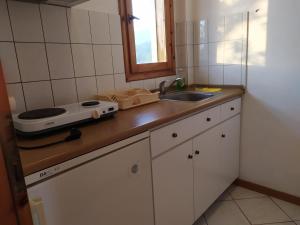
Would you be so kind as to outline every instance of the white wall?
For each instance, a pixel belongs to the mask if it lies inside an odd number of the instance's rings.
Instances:
[[[113,14],[119,14],[118,4],[118,0],[90,0],[86,2],[85,2],[74,7],[75,8],[77,8],[89,10],[103,12]]]
[[[219,16],[247,10],[251,11],[250,20],[248,83],[247,92],[244,99],[242,128],[241,163],[241,178],[252,182],[295,195],[300,197],[300,91],[299,87],[300,81],[300,18],[299,14],[300,6],[300,0],[261,0],[257,1],[249,0],[194,0],[194,10],[193,15],[194,19]],[[259,13],[254,13],[255,9],[260,9]]]

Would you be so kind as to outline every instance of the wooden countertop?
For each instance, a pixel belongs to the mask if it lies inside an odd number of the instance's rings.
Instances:
[[[244,90],[240,88],[224,88],[222,94],[206,100],[197,102],[172,101],[166,100],[132,109],[124,111],[119,111],[114,118],[96,123],[90,124],[81,128],[82,134],[82,139],[42,149],[30,150],[21,150],[20,152],[24,175],[26,176],[41,170],[58,164],[87,153],[149,130],[161,125],[191,114],[202,111],[209,107],[214,106],[243,95]],[[18,139],[18,145],[29,147],[53,142],[65,138],[68,134],[66,131],[52,136],[40,138],[35,140]]]

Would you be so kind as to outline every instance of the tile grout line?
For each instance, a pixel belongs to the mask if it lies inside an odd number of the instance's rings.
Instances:
[[[93,42],[92,26],[91,23],[91,17],[90,12],[92,11],[88,11],[89,24],[90,30],[90,35],[92,47],[93,62],[94,72],[94,78],[96,83],[96,87],[97,95],[99,94],[99,90],[96,74],[97,74],[96,69],[96,63],[95,54]]]
[[[74,55],[71,41],[71,37],[70,26],[69,21],[68,10],[69,9],[65,8],[65,13],[67,25],[68,39],[69,37],[70,45],[72,61],[73,73],[74,77],[71,79],[74,79],[75,84],[75,88],[77,101],[78,103],[79,101],[78,84],[77,81],[75,67],[74,59]],[[71,10],[70,8],[69,10]]]
[[[272,202],[286,215],[290,220],[291,218],[291,221],[295,223],[294,219],[290,217],[280,205],[275,202],[277,201],[274,201],[272,197],[269,197]]]
[[[12,38],[12,42],[14,47],[15,55],[17,63],[17,64],[19,75],[20,82],[22,91],[24,104],[25,108],[25,112],[26,111],[28,110],[28,106],[26,101],[24,88],[23,84],[23,80],[22,78],[20,66],[16,45],[15,39],[15,35],[13,30],[11,18],[11,13],[9,9],[8,2],[8,0],[4,1],[6,2],[7,13],[9,18],[9,23],[11,31]]]
[[[231,192],[230,195],[233,200],[233,202],[238,208],[247,221],[248,221],[249,225],[253,225],[252,224],[250,220],[246,215],[239,205],[238,204],[237,202],[233,197]]]
[[[41,10],[41,6],[42,5],[38,4],[38,8],[40,20],[41,26],[43,37],[44,42],[43,43],[44,48],[46,57],[47,64],[48,70],[49,79],[51,91],[53,103],[54,108],[56,105],[54,94],[52,81],[51,78],[50,68],[49,61],[48,53],[46,45],[46,40],[45,35],[44,26]]]

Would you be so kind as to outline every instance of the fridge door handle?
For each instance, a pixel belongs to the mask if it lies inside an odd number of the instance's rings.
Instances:
[[[33,198],[35,199],[30,199],[30,206],[32,215],[33,223],[35,225],[47,225],[47,224],[45,216],[44,207],[43,203],[42,198]]]

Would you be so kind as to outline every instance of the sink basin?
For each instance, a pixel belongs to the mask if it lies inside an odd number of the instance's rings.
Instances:
[[[161,95],[160,98],[161,99],[175,100],[182,101],[199,101],[204,100],[210,98],[214,96],[215,95],[211,93],[207,93],[191,92],[175,92],[171,93],[168,93],[164,95]]]

